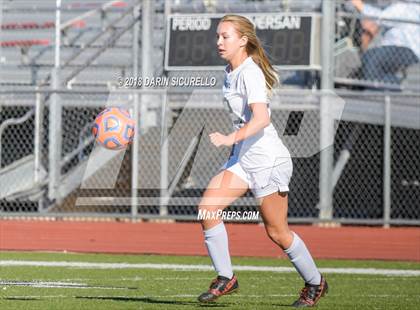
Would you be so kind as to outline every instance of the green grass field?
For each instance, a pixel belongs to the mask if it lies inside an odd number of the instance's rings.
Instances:
[[[95,268],[36,266],[4,266],[5,261],[79,262],[100,263],[211,265],[208,257],[194,257],[139,255],[73,254],[53,253],[0,252],[0,309],[125,309],[188,309],[209,308],[232,309],[287,309],[297,296],[300,289],[303,284],[297,273],[266,271],[237,271],[240,285],[239,293],[223,297],[213,304],[203,306],[196,302],[196,296],[207,288],[211,279],[215,276],[212,271],[161,269],[125,268],[121,269],[109,268],[103,269]],[[330,286],[329,294],[319,302],[318,309],[420,309],[420,276],[397,276],[358,274],[343,274],[330,272],[325,274]],[[420,264],[403,262],[353,261],[318,260],[317,265],[322,268],[365,268],[411,270],[420,270]],[[233,258],[234,266],[275,266],[292,267],[288,260],[249,258]]]

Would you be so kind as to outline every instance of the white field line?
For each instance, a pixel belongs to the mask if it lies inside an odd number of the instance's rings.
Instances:
[[[414,277],[389,276],[388,276],[383,278],[376,278],[356,277],[352,277],[352,281],[374,282],[383,281],[387,282],[391,280],[389,279],[395,278],[401,281],[415,281],[419,280]],[[209,280],[209,277],[197,277],[193,276],[185,277],[154,277],[153,275],[153,280],[160,281],[198,281]],[[117,278],[107,278],[106,281],[149,281],[151,277],[119,277]],[[69,278],[67,279],[62,279],[62,281],[97,281],[99,278]],[[273,278],[277,279],[286,279],[286,278],[278,275],[265,277],[263,278],[258,278],[258,281],[267,281],[269,282],[273,280]]]
[[[196,298],[198,295],[188,294],[179,294],[175,295],[138,295],[134,296],[130,295],[120,295],[116,296],[112,295],[102,296],[88,296],[91,298],[96,298],[98,299],[103,298],[107,299],[118,298]],[[46,298],[83,298],[83,296],[51,295],[14,295],[12,296],[8,296],[5,298],[12,299],[26,299],[35,298],[39,299]],[[255,298],[278,297],[287,297],[296,296],[296,294],[282,294],[260,295],[243,295],[233,294],[229,296],[244,298]]]
[[[83,283],[66,282],[58,281],[59,282],[51,281],[34,281],[30,282],[18,281],[4,281],[0,280],[0,286],[4,285],[21,286],[28,286],[41,288],[62,287],[67,288],[71,288],[85,286],[87,285]]]
[[[102,296],[89,296],[89,298],[95,298],[99,299],[103,298],[107,299],[118,298],[124,299],[125,298],[196,298],[198,295],[188,294],[179,294],[177,295],[140,295],[132,296],[134,295]],[[83,296],[61,295],[13,295],[9,296],[4,296],[3,299],[39,299],[62,298],[83,298]],[[359,295],[359,297],[372,298],[419,298],[420,295],[396,294],[368,294],[366,295]],[[296,293],[294,294],[273,294],[251,295],[232,294],[231,297],[236,298],[242,299],[253,298],[282,297],[295,297]],[[334,294],[335,297],[342,297],[347,295]]]
[[[44,299],[59,298],[74,298],[74,296],[58,295],[12,295],[10,296],[4,296],[1,298],[6,299],[39,299],[46,298]]]
[[[3,290],[9,286],[22,286],[40,288],[64,288],[87,289],[108,289],[112,290],[131,289],[124,287],[113,287],[99,286],[89,285],[85,283],[64,282],[60,281],[61,282],[47,281],[4,281],[0,280],[0,287],[3,286]]]
[[[57,267],[74,268],[97,269],[156,269],[160,270],[165,269],[169,270],[192,271],[214,271],[213,267],[209,265],[168,264],[136,263],[101,263],[81,262],[47,261],[32,261],[10,260],[0,260],[0,266],[21,266],[44,267]],[[319,268],[321,273],[351,274],[378,275],[393,276],[420,276],[420,270],[385,269],[367,268]],[[250,266],[243,265],[239,266],[234,266],[234,270],[239,271],[258,271],[288,273],[296,272],[294,268],[290,267]]]

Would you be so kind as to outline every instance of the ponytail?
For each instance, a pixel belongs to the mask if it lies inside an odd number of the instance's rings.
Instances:
[[[267,56],[258,39],[257,37],[258,42],[255,49],[250,53],[251,56],[255,63],[257,63],[263,72],[264,76],[265,76],[266,86],[270,94],[271,94],[274,87],[277,82],[278,84],[278,75],[273,67],[270,62]]]

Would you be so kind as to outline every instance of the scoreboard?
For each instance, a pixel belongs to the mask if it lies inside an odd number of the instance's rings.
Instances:
[[[242,14],[253,22],[258,36],[273,65],[280,69],[311,69],[320,70],[320,41],[321,15],[314,13],[268,13],[266,14]],[[212,70],[223,68],[227,63],[218,55],[216,32],[219,21],[223,15],[203,14],[193,14],[185,15],[177,14],[168,16],[167,27],[167,34],[165,52],[165,70]]]

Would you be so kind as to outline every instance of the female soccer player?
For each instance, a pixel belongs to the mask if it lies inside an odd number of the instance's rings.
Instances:
[[[260,210],[267,234],[272,241],[284,250],[305,282],[305,286],[301,291],[300,296],[292,305],[296,307],[312,307],[327,292],[328,286],[323,276],[319,273],[312,257],[304,243],[297,234],[289,230],[287,220],[288,198],[288,186],[292,173],[292,163],[290,154],[280,139],[270,120],[270,112],[268,98],[277,80],[277,76],[257,38],[253,24],[247,18],[236,15],[226,15],[221,20],[217,29],[217,45],[220,56],[227,61],[223,90],[224,102],[230,113],[235,131],[226,136],[218,132],[210,134],[210,140],[216,147],[225,146],[233,146],[231,155],[219,174],[212,178],[204,194],[199,206],[202,213],[212,213],[227,207],[249,189],[260,202]],[[233,272],[228,246],[228,237],[222,219],[203,219],[202,224],[207,248],[218,277],[212,281],[209,290],[198,297],[199,302],[210,302],[225,294],[232,293],[238,289],[238,281]]]

